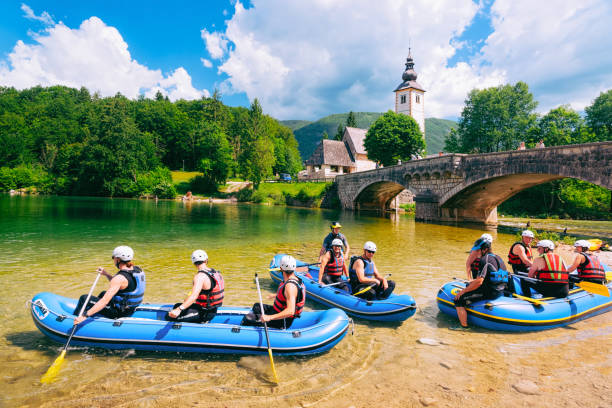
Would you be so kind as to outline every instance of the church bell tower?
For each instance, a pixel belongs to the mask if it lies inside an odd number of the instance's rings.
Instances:
[[[425,135],[424,95],[425,91],[421,85],[416,82],[417,74],[414,70],[414,62],[409,47],[409,52],[405,66],[406,68],[402,75],[403,82],[394,90],[395,96],[395,112],[405,114],[411,116],[418,124],[424,137]]]

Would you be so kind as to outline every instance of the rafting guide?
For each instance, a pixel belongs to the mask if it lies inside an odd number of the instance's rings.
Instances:
[[[340,232],[340,228],[343,226],[337,221],[333,221],[330,225],[331,232],[324,238],[322,246],[320,250],[319,257],[320,262],[322,257],[327,251],[332,250],[332,242],[336,239],[340,239],[345,247],[343,250],[344,258],[349,260],[350,247],[346,238],[345,235]]]

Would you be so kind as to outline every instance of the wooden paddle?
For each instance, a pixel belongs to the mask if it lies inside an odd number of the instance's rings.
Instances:
[[[517,293],[512,293],[513,296],[522,300],[528,301],[528,302],[532,303],[537,306],[542,306],[542,302],[541,301],[537,299],[531,298],[516,294]]]
[[[296,266],[296,270],[300,268],[312,266],[321,264],[319,263],[321,262],[316,262],[318,263],[313,263],[302,265]],[[279,271],[280,269],[280,267],[275,267],[277,268],[271,268],[268,270],[273,271]]]
[[[68,339],[61,353],[47,371],[41,378],[41,383],[47,384],[53,382],[57,376],[64,362],[64,358],[66,354],[68,346],[78,326],[79,325],[74,325],[72,329]],[[97,276],[78,315],[79,318],[83,314],[95,287],[101,275],[101,269],[99,269]]]
[[[369,290],[378,284],[374,283],[363,289],[362,290],[352,294],[354,296],[356,296],[365,292]],[[391,274],[387,274],[384,278],[391,276]]]
[[[279,383],[275,368],[269,336],[267,325],[265,321],[263,321],[268,350],[271,367],[273,374],[276,385]],[[257,272],[255,275],[255,279],[259,298],[261,315],[263,315],[264,311],[262,298]]]

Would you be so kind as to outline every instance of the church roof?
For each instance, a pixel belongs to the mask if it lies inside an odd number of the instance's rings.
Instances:
[[[347,143],[352,154],[367,154],[364,145],[364,140],[366,136],[368,129],[355,128],[346,126],[343,140]]]
[[[403,89],[413,88],[425,92],[424,88],[419,84],[416,81],[418,75],[414,69],[414,61],[411,55],[411,51],[409,47],[409,53],[405,63],[406,68],[402,76],[403,82],[393,91],[396,92]]]
[[[312,165],[319,166],[323,164],[338,166],[342,166],[355,167],[355,163],[351,158],[346,144],[342,141],[323,139],[319,144],[309,159],[305,161],[305,165]]]

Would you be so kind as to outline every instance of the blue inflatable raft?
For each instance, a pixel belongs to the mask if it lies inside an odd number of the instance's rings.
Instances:
[[[88,319],[81,323],[71,341],[71,345],[98,347],[110,349],[131,349],[155,351],[246,354],[267,354],[267,344],[263,327],[240,326],[241,319],[251,309],[242,307],[221,307],[213,320],[205,324],[191,323],[180,323],[165,321],[164,317],[173,305],[142,304],[131,317],[120,318],[115,320],[97,316]],[[337,308],[323,311],[303,312],[300,318],[296,319],[288,330],[273,329],[269,327],[270,342],[274,354],[293,355],[305,355],[325,352],[335,346],[347,333],[350,320],[344,312]],[[35,324],[44,335],[59,343],[65,343],[72,328],[75,317],[72,313],[78,301],[51,293],[42,292],[31,300],[31,313]]]
[[[612,309],[612,298],[591,293],[581,289],[573,289],[566,298],[539,298],[531,301],[517,298],[510,294],[506,294],[494,300],[485,300],[474,302],[466,308],[468,315],[468,324],[477,326],[492,330],[511,331],[535,331],[556,328],[606,312]],[[438,292],[437,299],[438,306],[441,312],[453,317],[457,316],[453,301],[454,295],[466,286],[466,281],[455,280],[444,285]],[[606,285],[610,293],[612,289],[612,282]]]
[[[379,321],[403,321],[414,315],[416,310],[416,304],[414,298],[408,295],[399,295],[392,293],[388,299],[369,301],[352,295],[345,291],[333,286],[319,286],[318,281],[319,266],[310,265],[307,272],[297,272],[304,283],[307,293],[307,299],[315,301],[329,307],[342,309],[349,315],[363,319]],[[278,268],[281,257],[285,254],[277,254],[270,263],[270,276],[278,283],[282,282],[282,274]],[[297,260],[297,268],[306,267],[306,263]]]

